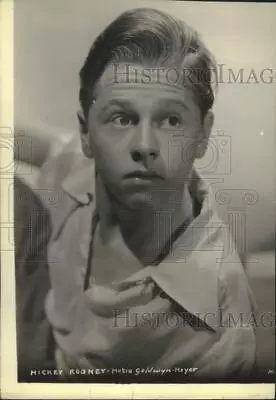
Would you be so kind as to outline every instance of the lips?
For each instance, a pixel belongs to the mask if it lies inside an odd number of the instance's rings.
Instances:
[[[137,170],[139,171],[134,171],[125,175],[124,178],[127,179],[132,179],[136,178],[140,179],[149,180],[163,179],[161,176],[156,173],[152,171],[141,171]]]

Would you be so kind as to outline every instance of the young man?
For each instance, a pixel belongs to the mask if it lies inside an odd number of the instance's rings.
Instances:
[[[182,22],[160,11],[149,9],[137,9],[124,13],[109,25],[92,46],[80,74],[81,82],[80,96],[81,110],[78,114],[81,130],[81,143],[86,158],[70,159],[70,171],[63,180],[56,165],[58,179],[52,182],[51,205],[53,232],[48,251],[51,288],[46,298],[45,309],[55,340],[55,361],[65,380],[81,380],[78,370],[87,375],[92,368],[100,368],[112,373],[113,368],[127,368],[134,371],[132,381],[136,379],[141,368],[188,368],[194,380],[218,380],[245,379],[252,373],[255,357],[255,336],[253,327],[248,323],[252,310],[252,300],[243,268],[236,253],[231,252],[231,263],[227,257],[229,238],[228,228],[216,217],[210,188],[193,167],[195,159],[204,156],[213,121],[212,107],[214,100],[212,78],[215,73],[215,63],[195,31]],[[187,375],[182,375],[181,381],[187,380]]]

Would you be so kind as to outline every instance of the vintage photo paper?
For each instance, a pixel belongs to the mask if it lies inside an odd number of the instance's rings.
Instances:
[[[65,0],[3,0],[1,5],[1,383],[3,398],[223,398],[273,398],[275,377],[275,158],[276,54],[275,50],[276,8],[274,4],[158,1],[105,1],[100,2]]]

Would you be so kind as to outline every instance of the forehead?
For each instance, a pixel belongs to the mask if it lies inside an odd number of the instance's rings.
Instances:
[[[168,102],[172,104],[175,102],[178,103],[182,102],[187,109],[193,109],[197,108],[196,99],[193,92],[189,86],[185,83],[184,78],[179,69],[171,67],[151,67],[144,65],[129,63],[122,63],[112,63],[108,65],[98,82],[95,89],[96,99],[102,99],[104,103],[117,99],[123,98],[131,101],[137,103],[142,101],[146,103],[154,102],[156,105]]]

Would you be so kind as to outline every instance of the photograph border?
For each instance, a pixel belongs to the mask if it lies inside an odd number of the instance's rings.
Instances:
[[[1,0],[0,5],[0,30],[1,50],[0,67],[1,87],[0,120],[1,144],[0,148],[1,156],[0,182],[1,188],[1,212],[0,216],[1,226],[1,395],[3,399],[30,398],[60,399],[64,398],[71,399],[120,399],[153,398],[160,399],[211,398],[215,399],[222,398],[274,398],[275,384],[269,384],[164,384],[96,384],[22,383],[17,383],[15,296],[15,277],[14,252],[12,246],[13,240],[13,211],[13,198],[9,197],[9,187],[13,182],[13,168],[9,168],[9,174],[5,174],[5,167],[13,158],[13,148],[7,145],[6,135],[10,134],[9,143],[13,143],[14,109],[13,95],[14,91],[14,67],[13,63],[14,39],[13,15],[14,7],[13,0]]]

